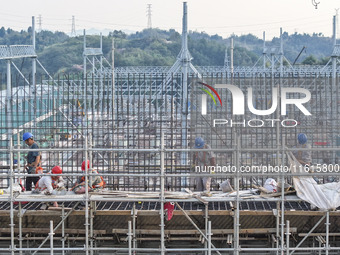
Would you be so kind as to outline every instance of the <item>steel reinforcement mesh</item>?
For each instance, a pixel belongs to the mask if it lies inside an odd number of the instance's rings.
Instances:
[[[201,78],[190,75],[185,80],[182,74],[160,74],[156,75],[138,74],[116,74],[114,86],[111,76],[100,76],[64,75],[51,80],[43,76],[36,78],[36,86],[31,86],[22,78],[13,76],[9,87],[1,92],[0,98],[1,146],[0,163],[1,173],[0,188],[8,187],[8,176],[10,161],[10,136],[15,148],[27,148],[21,139],[24,132],[32,132],[42,151],[42,165],[46,173],[55,165],[60,165],[65,173],[82,174],[80,166],[85,157],[85,147],[94,149],[88,154],[94,168],[102,173],[109,189],[154,191],[160,188],[160,178],[149,175],[160,173],[161,156],[159,152],[147,150],[160,148],[161,134],[164,134],[165,149],[179,149],[194,148],[194,137],[201,136],[214,149],[233,149],[233,151],[215,152],[217,164],[221,166],[287,165],[286,156],[276,148],[285,146],[289,148],[296,146],[296,137],[298,133],[305,133],[312,148],[321,148],[334,147],[340,145],[340,138],[338,134],[339,118],[339,77],[334,79],[326,75],[310,74],[304,76],[289,74],[284,77],[269,74],[255,73],[251,76],[240,73],[229,74],[221,73],[207,73]],[[164,161],[166,173],[178,174],[193,173],[194,169],[192,159],[194,152],[185,152],[173,151],[166,152]],[[304,106],[312,115],[306,116],[298,107],[288,104],[286,116],[281,113],[281,88],[303,88],[310,92],[311,98]],[[221,102],[211,90],[199,82],[215,87],[219,84],[233,85],[241,90],[244,96],[244,115],[232,115],[241,105],[233,103],[235,99],[229,89],[224,88],[216,89]],[[312,163],[338,165],[340,153],[334,150],[312,151]],[[167,190],[180,190],[184,188],[193,188],[193,178],[177,176],[166,178],[165,186]],[[267,116],[254,115],[249,109],[248,95],[250,87],[252,91],[251,103],[255,109],[270,109],[273,104],[273,90],[278,89],[277,110]],[[24,172],[25,156],[27,152],[14,151],[13,158],[16,172]],[[271,175],[264,175],[257,178],[241,177],[241,189],[250,188],[252,183],[261,184]],[[219,183],[228,178],[233,182],[233,174],[226,174],[225,178],[213,178],[212,190],[217,190]],[[300,99],[304,97],[303,93],[292,93],[285,94],[287,99]],[[243,151],[237,156],[235,152],[237,146],[259,150]],[[206,114],[202,114],[202,95],[206,95]],[[69,176],[66,181],[69,188],[78,176]],[[321,178],[320,182],[333,181],[337,175]],[[6,75],[0,75],[0,83],[5,86],[7,79]],[[220,125],[214,125],[214,119],[223,120]],[[105,176],[105,174],[126,174],[126,176]],[[209,91],[217,103],[205,92],[203,88]],[[121,149],[120,151],[109,151],[110,148]],[[132,177],[135,173],[143,176]],[[272,149],[269,151],[261,151],[261,149]],[[135,149],[144,151],[130,151]]]

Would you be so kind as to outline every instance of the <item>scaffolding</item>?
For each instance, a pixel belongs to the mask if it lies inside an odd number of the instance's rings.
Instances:
[[[272,196],[261,196],[253,193],[253,185],[262,186],[267,178],[275,178],[278,182],[292,184],[292,176],[311,176],[307,173],[301,175],[288,172],[265,172],[262,167],[258,172],[239,171],[256,166],[279,166],[290,168],[286,155],[288,151],[296,151],[296,135],[301,132],[307,134],[313,154],[313,163],[338,168],[340,163],[339,108],[339,50],[335,38],[331,67],[283,67],[283,43],[274,51],[264,48],[263,65],[250,67],[225,66],[217,67],[193,67],[187,45],[187,7],[184,3],[182,49],[173,67],[127,67],[115,68],[103,58],[102,43],[99,48],[87,48],[84,30],[84,73],[54,77],[36,74],[35,66],[36,58],[34,42],[31,46],[0,46],[0,59],[6,59],[8,73],[0,76],[0,84],[7,84],[0,96],[0,189],[8,191],[0,196],[0,254],[217,254],[311,254],[338,254],[340,249],[338,228],[339,210],[317,211],[308,203],[283,189]],[[21,145],[22,133],[31,131],[40,147],[45,175],[54,165],[61,165],[68,189],[82,173],[79,169],[82,161],[88,159],[104,178],[108,188],[102,192],[88,192],[81,195],[71,194],[46,196],[14,191],[17,182],[28,175],[23,171],[24,157],[29,150]],[[232,84],[244,93],[252,91],[247,102],[257,109],[269,109],[275,100],[280,101],[281,88],[302,88],[310,92],[311,98],[305,106],[312,116],[303,115],[300,108],[289,105],[285,116],[281,114],[281,106],[264,118],[260,118],[246,107],[243,117],[231,114],[237,107],[230,91],[222,88],[218,84]],[[192,165],[193,154],[199,150],[192,147],[196,136],[202,136],[215,153],[217,166],[232,166],[235,171],[209,172],[196,173]],[[32,76],[26,79],[19,71],[16,77],[10,72],[11,59],[24,57],[32,58]],[[207,100],[206,114],[202,114],[202,92],[200,82],[215,86],[222,104],[214,104],[212,99]],[[212,176],[212,197],[194,191],[193,178]],[[339,181],[338,172],[327,171],[312,173],[319,183]],[[227,178],[236,192],[223,195],[218,186]],[[40,210],[43,203],[59,201],[60,210]],[[165,216],[170,213],[164,206],[173,202],[174,210],[172,220]],[[301,94],[286,94],[288,99],[301,99]],[[223,120],[224,125],[213,126],[216,119]],[[88,181],[94,176],[86,171],[85,177]],[[268,68],[264,61],[271,61]]]

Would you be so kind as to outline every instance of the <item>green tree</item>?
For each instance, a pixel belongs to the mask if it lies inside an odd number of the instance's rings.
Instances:
[[[302,64],[307,65],[315,65],[319,62],[318,61],[313,55],[311,55],[309,56],[302,61]]]

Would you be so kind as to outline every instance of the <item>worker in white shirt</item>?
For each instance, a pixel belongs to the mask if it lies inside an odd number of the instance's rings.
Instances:
[[[53,190],[59,190],[64,189],[64,181],[62,177],[60,176],[52,176],[48,174],[40,178],[36,185],[35,189],[35,193],[38,193],[44,191],[45,196],[46,195],[51,195]],[[60,166],[56,166],[52,168],[51,174],[62,174],[62,169]],[[58,207],[58,203],[54,201],[53,207]]]

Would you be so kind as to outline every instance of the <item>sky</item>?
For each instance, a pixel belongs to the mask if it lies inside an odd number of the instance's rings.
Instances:
[[[62,31],[70,34],[72,25],[72,16],[75,16],[75,26],[78,34],[84,29],[88,30],[95,29],[105,33],[110,30],[140,31],[148,27],[147,6],[151,3],[151,17],[152,27],[167,30],[172,28],[181,33],[182,29],[183,1],[177,0],[98,0],[94,1],[86,0],[11,0],[1,5],[0,14],[1,26],[9,27],[15,30],[26,30],[32,23],[32,15],[36,20],[36,28],[39,29],[39,15],[41,15],[41,26],[42,30]],[[239,35],[252,34],[262,39],[264,30],[266,34],[266,41],[274,37],[279,37],[280,27],[289,34],[298,33],[321,33],[325,36],[332,37],[332,20],[337,8],[340,8],[340,0],[209,0],[188,0],[188,29],[193,31],[204,32],[211,35],[217,34],[225,38],[233,34]],[[313,6],[312,2],[319,2],[317,9]]]

